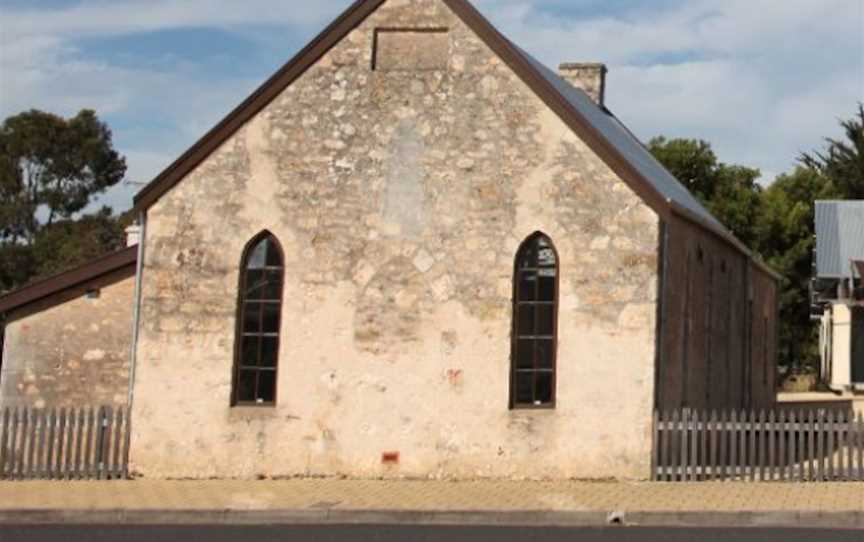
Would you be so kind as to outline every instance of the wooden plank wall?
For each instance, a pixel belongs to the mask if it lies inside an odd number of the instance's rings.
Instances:
[[[776,375],[777,284],[772,277],[760,269],[743,254],[723,240],[683,219],[674,217],[665,223],[664,269],[659,332],[659,352],[656,376],[656,406],[661,409],[683,408],[769,408],[773,406]]]

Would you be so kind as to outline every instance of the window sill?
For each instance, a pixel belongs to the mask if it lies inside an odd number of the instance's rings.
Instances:
[[[512,412],[520,412],[543,411],[553,411],[557,408],[555,404],[550,404],[546,405],[517,405],[511,406],[509,410]]]
[[[273,419],[278,417],[277,409],[275,404],[263,405],[244,405],[243,404],[233,406],[229,409],[228,416],[229,421],[244,421],[262,419]]]
[[[233,408],[243,408],[258,409],[275,408],[277,403],[273,402],[241,402],[230,405]]]

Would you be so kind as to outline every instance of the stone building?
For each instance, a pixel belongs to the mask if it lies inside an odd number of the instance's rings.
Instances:
[[[4,327],[0,344],[0,407],[76,407],[96,405],[122,406],[127,404],[129,391],[129,363],[132,340],[132,321],[137,247],[130,247],[80,267],[32,284],[0,298],[0,322]]]
[[[760,263],[674,179],[603,105],[606,68],[597,64],[566,64],[557,75],[505,38],[465,0],[362,0],[355,3],[277,73],[135,197],[142,231],[134,310],[131,462],[135,472],[148,477],[241,477],[307,475],[542,478],[646,478],[649,473],[652,413],[655,408],[768,406],[773,403],[776,344],[776,277]]]

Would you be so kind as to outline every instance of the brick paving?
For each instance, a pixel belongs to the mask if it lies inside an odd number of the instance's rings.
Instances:
[[[255,511],[293,510],[395,511],[559,512],[697,512],[701,511],[722,512],[842,512],[847,511],[864,512],[864,483],[775,484],[717,483],[686,484],[590,482],[527,482],[479,481],[473,482],[299,479],[280,481],[179,481],[65,482],[48,481],[0,482],[0,511],[41,510],[98,511],[112,510],[149,511],[203,511],[224,510]]]

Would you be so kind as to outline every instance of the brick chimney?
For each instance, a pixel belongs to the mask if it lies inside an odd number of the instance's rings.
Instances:
[[[564,63],[559,66],[559,75],[572,85],[585,91],[592,100],[602,107],[604,106],[605,92],[605,81],[608,70],[604,63]]]

